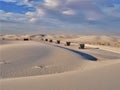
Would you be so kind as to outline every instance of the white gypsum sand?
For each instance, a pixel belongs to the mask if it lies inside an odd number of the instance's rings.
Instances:
[[[119,75],[120,77],[120,54],[116,52],[118,52],[119,48],[115,49],[111,47],[103,46],[97,46],[98,50],[95,46],[87,45],[87,48],[83,50],[79,49],[78,50],[78,45],[75,45],[68,47],[63,44],[58,45],[53,43],[54,44],[50,44],[49,42],[38,41],[42,37],[34,36],[36,41],[22,41],[21,37],[29,37],[29,35],[21,35],[23,36],[19,36],[21,40],[13,40],[15,39],[9,40],[2,40],[0,47],[0,79],[0,88],[3,90],[119,90],[120,88],[119,84],[120,82]],[[10,35],[6,35],[5,38],[9,38],[10,39]],[[15,38],[19,37],[17,35],[15,36],[14,34],[14,38]],[[54,39],[54,37],[50,36],[48,37]],[[103,49],[105,48],[110,48],[108,49]],[[65,42],[64,39],[63,42]]]

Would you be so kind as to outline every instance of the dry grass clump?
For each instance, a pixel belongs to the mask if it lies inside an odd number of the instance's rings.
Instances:
[[[111,42],[110,45],[116,47],[120,47],[120,42]]]
[[[78,42],[80,43],[93,45],[100,45],[107,46],[120,47],[120,42]]]

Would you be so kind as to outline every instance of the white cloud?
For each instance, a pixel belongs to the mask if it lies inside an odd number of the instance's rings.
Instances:
[[[41,5],[40,1],[35,2],[37,1],[21,0],[1,0],[3,1],[10,2],[14,2],[23,3],[29,6],[31,6],[37,9],[35,10],[37,11],[31,12],[26,12],[26,14],[24,15],[20,15],[16,14],[12,16],[13,15],[9,16],[11,15],[8,16],[7,13],[4,15],[7,15],[6,17],[4,16],[2,17],[4,18],[8,18],[6,19],[10,20],[13,18],[13,19],[14,20],[17,21],[20,19],[16,20],[15,19],[15,17],[14,19],[13,16],[17,17],[21,17],[22,18],[19,20],[25,19],[26,19],[31,22],[31,21],[33,22],[38,21],[42,18],[44,17],[48,18],[49,16],[53,18],[55,17],[56,19],[61,20],[61,18],[66,18],[66,15],[76,15],[72,18],[68,18],[66,21],[68,20],[68,22],[71,21],[72,23],[73,19],[75,21],[76,19],[78,23],[79,19],[81,23],[81,19],[78,18],[83,16],[80,15],[83,15],[84,16],[82,20],[98,20],[103,18],[104,17],[104,13],[101,11],[104,11],[99,8],[99,6],[98,8],[96,4],[93,3],[103,1],[105,0],[44,0],[44,1]],[[116,17],[120,14],[118,12],[114,12],[117,14],[112,14],[115,18]],[[109,12],[111,11],[107,12],[111,14],[111,12]],[[65,15],[61,15],[61,13],[63,14]],[[112,13],[114,11],[113,9]],[[106,12],[109,10],[105,11]]]
[[[107,0],[42,0],[44,1],[42,3],[41,0],[36,1],[32,0],[33,1],[27,0],[0,0],[0,1],[11,2],[16,2],[18,6],[19,5],[24,5],[32,7],[36,9],[34,12],[29,12],[29,11],[24,14],[8,13],[9,12],[0,11],[0,21],[8,22],[25,23],[27,28],[27,24],[34,23],[34,25],[37,24],[45,24],[49,26],[51,25],[56,26],[60,26],[60,27],[64,26],[73,25],[73,26],[77,24],[82,25],[84,26],[87,22],[87,25],[89,21],[95,21],[95,23],[100,21],[100,22],[104,22],[111,25],[109,22],[110,22],[110,20],[114,19],[114,22],[116,22],[115,19],[118,20],[120,20],[120,6],[110,7],[106,7],[110,5],[108,4],[109,0],[106,2],[107,4],[106,6],[102,7],[102,3],[99,7],[100,4],[98,3],[103,2]],[[97,23],[96,26],[97,27],[102,26],[100,23]],[[72,15],[72,19],[71,17]],[[105,27],[104,25],[103,27]],[[67,22],[67,25],[66,24]]]
[[[35,14],[36,13],[30,12],[26,12],[25,15],[29,17],[33,17]]]
[[[63,14],[68,15],[75,15],[76,14],[75,11],[71,10],[66,10],[62,12]]]
[[[45,15],[45,12],[41,9],[37,9],[37,11],[36,11],[39,16],[41,16]]]
[[[0,1],[9,2],[16,2],[18,0],[0,0]]]
[[[30,23],[35,23],[41,19],[45,14],[45,13],[42,9],[38,9],[34,12],[28,12],[25,14],[29,19]]]
[[[44,5],[50,8],[54,8],[58,6],[59,6],[60,2],[60,0],[44,0]]]
[[[32,5],[29,1],[30,0],[24,0],[21,2],[29,6],[33,6]]]
[[[26,16],[31,17],[40,17],[45,15],[45,13],[42,9],[38,9],[34,12],[26,12]]]
[[[28,0],[0,0],[0,1],[9,2],[7,3],[12,2],[14,2],[18,5],[25,5],[32,6],[32,3]]]
[[[28,21],[30,21],[30,23],[34,23],[37,22],[37,18],[32,18]]]
[[[23,23],[27,23],[29,19],[28,17],[27,17],[23,14],[18,14],[7,12],[3,12],[5,11],[0,10],[0,14],[1,18],[0,16],[0,21],[5,22],[10,22]]]

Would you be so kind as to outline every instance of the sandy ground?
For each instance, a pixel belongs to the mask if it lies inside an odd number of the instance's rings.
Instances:
[[[58,45],[54,43],[50,44],[49,42],[39,41],[19,41],[1,40],[0,43],[0,86],[1,90],[120,90],[120,77],[119,79],[120,73],[120,54],[119,52],[120,48],[107,47],[91,45],[87,45],[86,49],[82,50],[83,49],[78,49],[78,46],[74,45],[68,47],[63,44]]]

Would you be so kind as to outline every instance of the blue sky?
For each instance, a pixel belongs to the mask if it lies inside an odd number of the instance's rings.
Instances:
[[[0,0],[0,32],[3,33],[68,33],[87,34],[106,34],[110,35],[111,34],[116,35],[120,35],[120,0]]]

